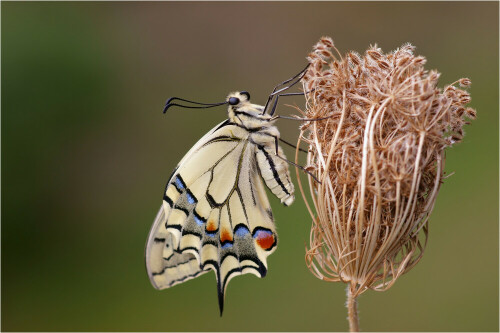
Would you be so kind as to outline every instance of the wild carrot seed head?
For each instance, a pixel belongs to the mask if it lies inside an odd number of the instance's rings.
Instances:
[[[309,144],[308,168],[321,181],[321,185],[310,178],[310,188],[316,212],[310,211],[313,218],[309,248],[305,260],[313,274],[324,280],[349,282],[356,286],[357,295],[369,288],[383,290],[389,288],[399,276],[414,266],[421,259],[427,240],[427,223],[443,178],[444,164],[444,149],[462,140],[466,118],[475,119],[475,110],[465,106],[470,100],[470,94],[454,86],[470,87],[470,79],[461,79],[442,90],[437,87],[440,73],[424,69],[425,57],[413,55],[415,48],[408,43],[387,55],[374,44],[362,55],[351,52],[342,57],[330,37],[322,37],[308,57],[310,66],[303,80],[304,91],[309,91],[306,108],[303,112],[307,118],[329,118],[303,124],[300,138]]]

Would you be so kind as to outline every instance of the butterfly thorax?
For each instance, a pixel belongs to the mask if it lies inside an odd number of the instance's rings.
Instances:
[[[262,113],[263,107],[259,105],[247,103],[247,104],[240,106],[229,106],[228,112],[230,123],[234,124],[243,129],[245,134],[241,139],[246,139],[251,143],[261,147],[264,147],[272,153],[275,149],[275,141],[279,140],[280,134],[276,126],[274,126],[274,121],[270,115],[264,114]]]

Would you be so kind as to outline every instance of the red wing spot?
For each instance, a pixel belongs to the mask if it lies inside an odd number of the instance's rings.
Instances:
[[[220,242],[223,243],[226,241],[228,241],[232,242],[233,240],[233,239],[231,235],[227,229],[222,229],[220,236]]]
[[[265,230],[259,230],[256,234],[255,236],[257,243],[262,249],[267,250],[271,248],[272,248],[275,243],[275,238],[273,233],[269,231]]]
[[[206,226],[206,231],[211,232],[215,232],[217,230],[217,226],[215,222],[213,220],[209,220]]]

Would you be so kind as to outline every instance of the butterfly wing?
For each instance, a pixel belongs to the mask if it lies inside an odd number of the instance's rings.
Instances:
[[[266,257],[276,249],[277,237],[270,207],[258,169],[256,157],[255,146],[247,140],[248,132],[244,129],[226,122],[220,124],[201,139],[197,143],[180,162],[167,184],[162,205],[150,233],[146,249],[146,264],[151,283],[158,289],[164,289],[198,276],[210,270],[214,270],[216,274],[220,308],[222,313],[225,290],[230,279],[237,275],[249,273],[262,277],[266,275],[267,269]]]

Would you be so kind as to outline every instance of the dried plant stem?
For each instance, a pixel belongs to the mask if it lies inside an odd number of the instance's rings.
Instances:
[[[347,302],[348,314],[349,326],[350,332],[359,332],[359,323],[357,307],[357,300],[353,288],[356,288],[352,285],[348,285],[346,289],[347,295]]]

